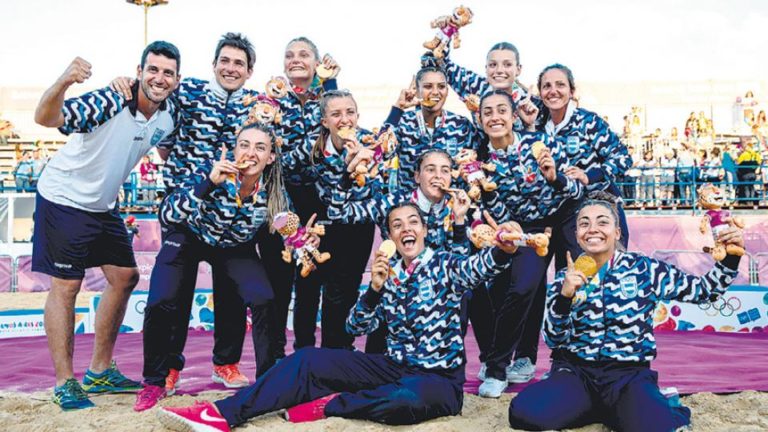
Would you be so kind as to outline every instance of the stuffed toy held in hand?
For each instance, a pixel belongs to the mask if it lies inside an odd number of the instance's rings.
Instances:
[[[477,153],[475,150],[464,148],[454,156],[454,160],[458,166],[458,169],[452,171],[452,177],[457,178],[460,174],[464,180],[471,188],[467,192],[468,196],[474,201],[478,201],[480,197],[480,187],[487,192],[493,191],[497,188],[497,184],[489,180],[484,171],[494,172],[496,169],[496,165],[492,163],[482,163],[477,160]]]
[[[354,171],[351,176],[355,181],[358,186],[364,186],[368,178],[373,178],[378,175],[381,167],[384,156],[386,154],[395,148],[397,144],[397,137],[389,127],[380,132],[378,128],[374,128],[372,134],[366,135],[361,138],[361,143],[367,148],[374,151],[374,155],[372,160],[363,160],[356,166]]]
[[[455,8],[450,16],[442,16],[431,22],[431,27],[439,29],[433,39],[424,43],[423,46],[432,51],[435,58],[440,59],[444,57],[449,43],[453,40],[453,48],[458,49],[461,43],[459,35],[459,29],[472,21],[473,13],[469,8],[462,5]]]
[[[735,226],[739,228],[744,228],[744,222],[742,218],[733,216],[730,211],[722,209],[724,202],[724,195],[721,189],[709,183],[699,188],[698,193],[699,195],[698,202],[701,207],[707,211],[702,218],[700,224],[700,233],[705,234],[709,225],[714,241],[714,247],[703,247],[704,252],[710,253],[716,261],[722,261],[728,254],[742,257],[745,253],[745,249],[739,246],[730,244],[726,246],[718,239],[721,232],[726,228]]]
[[[486,224],[478,219],[473,222],[471,228],[470,240],[477,249],[480,249],[494,246],[495,242],[513,244],[520,247],[529,247],[534,248],[537,255],[542,257],[547,255],[550,238],[548,234],[542,233],[520,233],[500,231],[498,227],[494,228],[495,224],[486,214],[490,224]]]
[[[289,81],[283,77],[272,77],[267,83],[265,87],[265,92],[268,97],[274,99],[280,99],[287,96],[291,88]]]
[[[282,258],[287,263],[291,262],[294,254],[297,259],[297,264],[301,266],[300,273],[302,277],[307,277],[316,267],[313,262],[313,258],[319,264],[326,262],[332,257],[327,251],[322,253],[312,245],[308,243],[305,234],[311,234],[322,236],[326,233],[323,225],[312,226],[316,215],[311,217],[306,227],[301,227],[299,217],[295,213],[289,212],[281,212],[274,216],[273,223],[273,227],[283,236],[285,249],[282,252]]]

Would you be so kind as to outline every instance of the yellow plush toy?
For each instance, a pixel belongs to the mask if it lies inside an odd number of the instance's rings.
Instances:
[[[424,43],[423,46],[432,51],[435,58],[440,59],[445,56],[445,51],[452,39],[453,41],[453,48],[458,49],[461,43],[459,35],[459,29],[472,21],[473,13],[469,8],[462,5],[455,8],[451,16],[442,16],[431,22],[431,27],[439,29],[433,39]]]
[[[742,257],[745,253],[745,249],[739,246],[730,244],[726,246],[718,239],[720,233],[726,228],[735,226],[739,228],[744,228],[744,222],[742,218],[734,216],[727,210],[723,210],[724,200],[724,195],[721,189],[709,183],[708,183],[699,188],[698,193],[698,202],[701,207],[707,211],[702,218],[700,224],[700,232],[705,235],[708,225],[711,230],[714,241],[714,247],[703,247],[704,252],[710,253],[716,261],[722,261],[728,254]]]

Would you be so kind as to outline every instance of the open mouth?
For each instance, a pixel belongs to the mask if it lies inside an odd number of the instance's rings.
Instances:
[[[587,237],[586,239],[586,243],[589,245],[599,245],[604,243],[604,239],[601,237]]]
[[[401,242],[405,249],[410,249],[415,245],[416,241],[416,237],[412,235],[406,235],[408,236],[404,236],[401,240]]]

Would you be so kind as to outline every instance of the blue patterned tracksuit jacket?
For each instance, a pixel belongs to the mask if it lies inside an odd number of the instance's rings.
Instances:
[[[572,305],[572,300],[560,295],[566,270],[559,271],[548,293],[544,331],[545,341],[552,348],[564,349],[585,360],[596,361],[612,360],[634,362],[652,361],[656,355],[656,346],[653,331],[653,317],[657,303],[663,300],[674,300],[693,303],[706,303],[711,295],[722,295],[737,275],[738,257],[729,256],[723,262],[719,262],[707,273],[700,277],[690,275],[667,263],[635,253],[617,252],[590,284],[582,288],[586,293],[586,300]]]
[[[583,169],[589,179],[588,191],[611,189],[615,195],[619,190],[612,185],[616,180],[622,178],[633,163],[626,147],[615,133],[611,131],[608,124],[598,114],[576,107],[569,109],[561,127],[557,127],[550,121],[544,122],[544,130],[549,134],[555,136],[565,149],[571,165]]]
[[[252,240],[261,226],[267,222],[267,189],[260,183],[255,193],[238,201],[238,183],[228,180],[217,186],[207,179],[191,188],[180,188],[175,191],[164,201],[158,216],[164,224],[172,223],[185,225],[202,241],[209,245],[217,247],[233,247]]]
[[[349,190],[349,196],[351,200],[356,201],[369,199],[381,190],[381,183],[376,179],[369,179],[363,187],[353,183],[346,169],[345,158],[347,150],[343,148],[341,154],[329,147],[330,138],[328,138],[326,148],[322,150],[322,155],[313,155],[314,141],[304,140],[301,145],[282,154],[283,171],[299,176],[304,179],[303,182],[313,182],[320,198],[325,205],[330,205],[334,191],[339,185]],[[370,135],[369,130],[357,129],[357,137],[360,141],[364,135]],[[318,215],[319,219],[324,215]]]
[[[483,159],[496,165],[496,172],[486,173],[492,181],[497,182],[497,190],[489,193],[483,193],[483,203],[498,222],[515,221],[521,223],[530,223],[553,215],[570,199],[580,199],[583,194],[583,188],[581,183],[562,174],[569,162],[560,143],[548,135],[537,133],[515,133],[515,142],[504,150],[490,149],[490,142],[481,155]],[[532,153],[531,146],[538,141],[543,142],[550,150],[558,172],[556,180],[551,184],[544,178]]]
[[[464,349],[460,318],[460,306],[463,292],[501,273],[511,260],[511,256],[496,248],[485,249],[469,257],[462,257],[445,251],[436,252],[428,248],[413,262],[410,269],[404,269],[402,259],[394,263],[392,274],[378,293],[369,288],[358,300],[347,321],[347,331],[355,335],[367,334],[378,328],[380,323],[387,325],[387,356],[401,364],[430,370],[459,368],[464,362]]]
[[[393,126],[398,140],[398,146],[386,155],[388,159],[396,155],[399,159],[398,182],[400,190],[411,191],[417,187],[414,178],[414,174],[417,169],[417,161],[421,154],[428,150],[434,149],[445,150],[452,158],[463,148],[477,149],[477,131],[473,123],[466,117],[444,110],[442,115],[436,120],[435,128],[431,133],[427,130],[423,115],[420,109],[405,112],[397,107],[393,107],[385,123]]]
[[[428,231],[426,239],[427,246],[435,250],[449,250],[454,253],[464,255],[469,254],[469,240],[467,236],[465,224],[458,225],[453,222],[452,211],[448,204],[451,197],[447,194],[441,203],[430,205],[429,201],[417,190],[406,192],[400,190],[386,194],[378,193],[368,199],[361,201],[353,201],[349,199],[349,192],[339,187],[334,191],[331,204],[327,210],[328,218],[332,221],[338,221],[349,224],[371,222],[377,223],[384,238],[388,230],[386,217],[390,209],[403,202],[410,202],[419,206],[425,216],[426,224]]]
[[[306,141],[312,144],[317,138],[321,129],[321,119],[319,105],[319,99],[325,91],[337,89],[337,83],[335,79],[323,81],[322,87],[313,87],[308,90],[308,98],[303,105],[297,95],[292,91],[284,98],[277,99],[282,115],[281,123],[275,128],[283,141],[281,151],[283,155],[299,147]],[[312,178],[307,178],[296,172],[287,172],[284,167],[286,182],[293,185],[307,185],[313,182]]]
[[[210,82],[193,78],[189,78],[181,81],[176,97],[180,112],[181,121],[176,143],[172,149],[163,168],[163,179],[168,193],[181,186],[189,187],[203,182],[211,171],[214,162],[219,158],[221,145],[225,145],[230,152],[233,150],[236,138],[236,130],[247,116],[249,108],[243,105],[242,100],[245,95],[253,95],[257,93],[242,89],[228,94],[215,80]]]

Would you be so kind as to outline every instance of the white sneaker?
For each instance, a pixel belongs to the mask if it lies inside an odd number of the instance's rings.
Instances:
[[[480,386],[478,391],[478,395],[482,397],[489,398],[499,398],[504,391],[507,387],[507,382],[493,378],[487,378]]]
[[[535,375],[535,367],[528,357],[514,360],[514,363],[507,367],[506,370],[507,381],[510,383],[525,383],[533,379]]]
[[[483,362],[482,361],[480,369],[477,375],[477,378],[482,381],[485,381],[486,379],[486,372],[487,368],[485,363]]]

